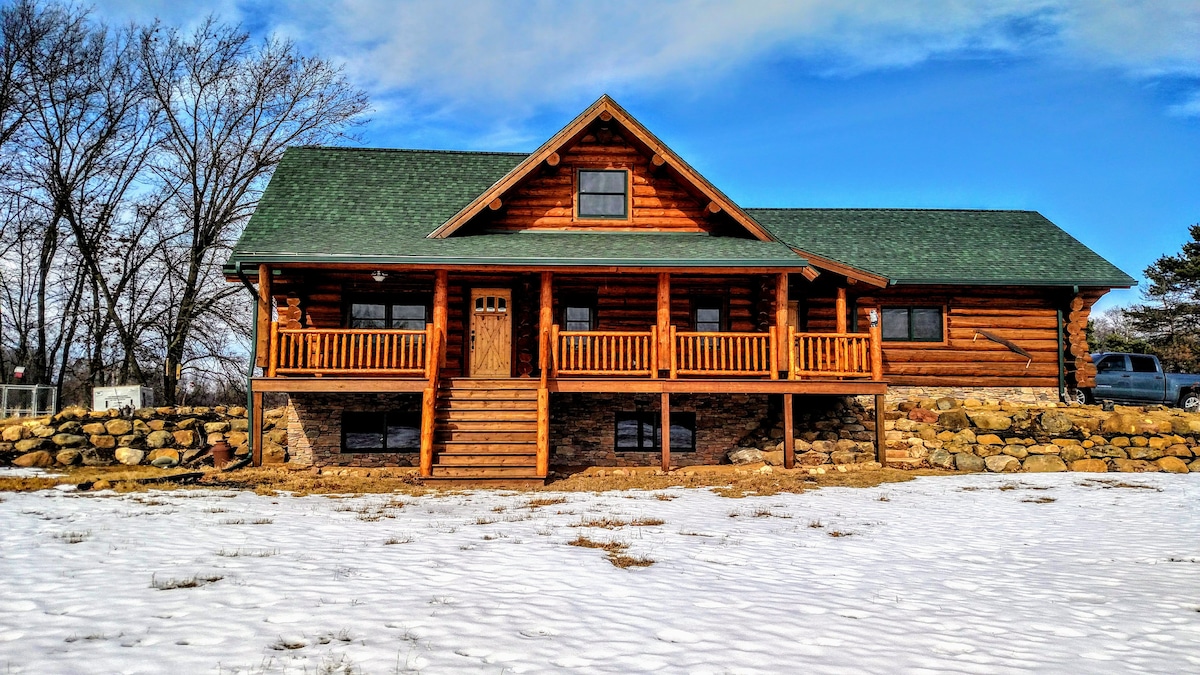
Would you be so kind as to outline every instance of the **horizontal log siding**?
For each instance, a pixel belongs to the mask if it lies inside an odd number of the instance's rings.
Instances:
[[[643,331],[656,324],[657,298],[657,277],[628,275],[560,276],[554,276],[554,295],[553,304],[555,321],[566,330],[562,315],[563,301],[573,298],[595,298],[598,319],[597,330]],[[752,276],[671,277],[671,323],[683,332],[692,330],[692,297],[723,299],[728,316],[727,330],[742,332],[757,331],[756,310],[761,277]]]
[[[875,304],[905,306],[946,306],[946,343],[883,342],[884,377],[893,385],[932,386],[1058,387],[1057,309],[1068,301],[1068,296],[1059,291],[1009,287],[950,288],[946,287],[900,287],[857,297],[857,317],[860,331],[868,326],[868,312]],[[834,320],[833,299],[818,298],[808,301],[809,330],[831,330]],[[977,329],[1011,341],[1029,353],[1034,359],[1026,369],[1027,358],[981,336],[975,339]]]
[[[664,171],[656,173],[651,170],[649,158],[618,135],[614,136],[609,144],[601,144],[589,133],[573,146],[560,153],[562,158],[558,170],[551,172],[535,172],[532,177],[502,197],[503,209],[485,225],[488,229],[515,230],[555,230],[581,227],[600,229],[655,229],[676,232],[713,231],[712,221],[704,216],[704,206]],[[631,219],[577,222],[574,216],[575,171],[580,168],[630,169],[630,187],[632,191]]]

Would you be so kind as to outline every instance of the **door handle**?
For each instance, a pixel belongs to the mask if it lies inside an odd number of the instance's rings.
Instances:
[[[470,347],[471,351],[473,351],[475,347],[475,331],[471,329],[470,336]]]
[[[1131,378],[1131,375],[1127,374],[1125,374],[1120,376],[1123,378]]]

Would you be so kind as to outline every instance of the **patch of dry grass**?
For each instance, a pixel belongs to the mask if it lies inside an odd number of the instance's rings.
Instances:
[[[616,529],[622,527],[628,526],[631,522],[606,516],[587,519],[572,525],[574,527],[583,527],[609,529]]]
[[[220,575],[205,575],[200,574],[181,579],[170,578],[163,580],[158,579],[152,574],[151,587],[158,590],[169,590],[185,588],[195,588],[222,580],[224,577]]]
[[[646,557],[631,556],[622,554],[609,554],[608,559],[614,566],[623,569],[634,567],[647,567],[653,565],[656,561]]]
[[[556,505],[566,503],[567,499],[563,496],[558,498],[537,498],[527,502],[524,506],[525,508],[534,509],[546,506]]]
[[[1052,497],[1040,497],[1023,499],[1022,502],[1027,503],[1035,503],[1040,504],[1051,503],[1056,501],[1056,499]]]
[[[610,553],[619,553],[627,549],[629,545],[625,543],[616,541],[597,541],[582,535],[573,540],[566,543],[572,546],[603,550]]]

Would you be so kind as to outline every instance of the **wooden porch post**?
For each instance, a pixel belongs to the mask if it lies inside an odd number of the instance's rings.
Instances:
[[[794,437],[793,402],[793,394],[787,393],[783,395],[784,417],[784,468],[789,469],[794,468],[794,458],[795,454]]]
[[[670,302],[670,273],[663,272],[658,274],[657,297],[657,333],[659,342],[658,349],[658,363],[654,366],[661,371],[670,369],[670,359],[674,351],[673,339],[670,330],[671,325]]]
[[[782,371],[791,371],[791,365],[787,363],[787,356],[790,348],[786,341],[788,337],[788,290],[789,276],[787,272],[777,274],[775,294],[775,322],[774,329],[777,336],[777,344],[781,347],[776,355],[777,365],[776,369]]]
[[[268,364],[269,336],[269,325],[271,320],[272,284],[270,267],[264,264],[258,266],[258,297],[257,320],[257,338],[255,352],[255,365],[262,368],[266,368]]]
[[[549,454],[549,395],[547,383],[551,357],[550,350],[550,335],[553,323],[552,300],[552,272],[541,272],[539,323],[539,350],[540,384],[537,394],[536,474],[544,479],[548,474]]]
[[[446,364],[445,346],[447,342],[448,303],[448,270],[436,270],[435,277],[433,308],[433,320],[435,331],[434,339],[437,349],[438,360],[436,365],[439,369]]]
[[[252,447],[252,465],[258,467],[262,465],[263,421],[263,392],[253,391],[253,385],[251,381],[252,395],[252,410],[251,414],[254,423],[251,431],[252,435],[251,443]]]
[[[837,289],[837,293],[835,309],[836,313],[836,332],[844,335],[847,331],[847,288],[840,285]]]
[[[670,394],[664,391],[661,396],[661,467],[664,472],[669,471],[671,458],[670,453]]]
[[[877,305],[874,309],[877,319],[870,327],[871,357],[872,381],[882,381],[883,377],[882,344],[881,330],[882,316],[882,310]]]
[[[885,427],[885,402],[886,396],[881,394],[875,394],[875,437],[877,461],[881,464],[886,467],[887,463],[886,434]]]

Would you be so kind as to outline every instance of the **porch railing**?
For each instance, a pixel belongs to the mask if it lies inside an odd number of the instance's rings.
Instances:
[[[268,375],[313,375],[328,374],[351,375],[399,375],[426,376],[433,328],[432,324],[421,330],[341,329],[279,329],[272,323],[272,349]]]
[[[765,376],[775,379],[779,376],[776,361],[776,341],[774,333],[731,332],[680,332],[671,326],[672,348],[670,370],[672,379],[682,375],[742,376]]]
[[[789,328],[791,379],[799,379],[817,377],[848,377],[852,378],[867,377],[877,380],[880,371],[877,338],[871,333],[801,333]]]
[[[632,376],[640,375],[658,377],[657,329],[653,327],[648,331],[563,331],[555,324],[552,328],[551,342],[555,375]]]

